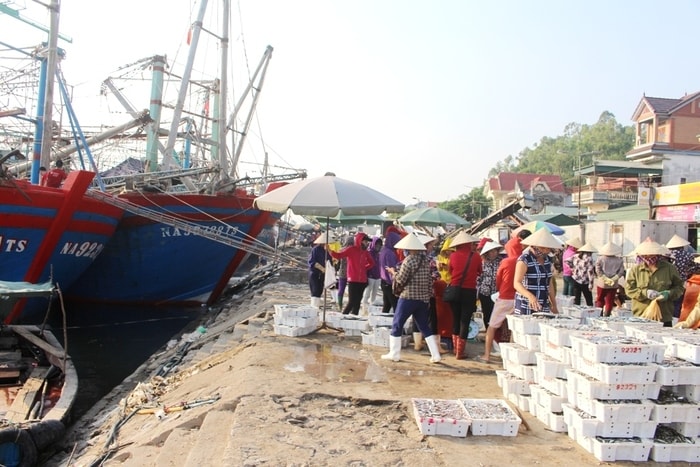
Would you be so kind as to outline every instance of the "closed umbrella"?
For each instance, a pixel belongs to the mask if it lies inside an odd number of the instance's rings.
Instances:
[[[413,224],[430,226],[434,226],[452,224],[459,226],[468,226],[470,223],[456,214],[438,207],[427,207],[413,210],[398,219],[399,221],[405,224]]]
[[[328,229],[331,217],[341,214],[348,215],[378,215],[384,212],[404,212],[404,204],[365,185],[336,177],[334,173],[328,172],[324,176],[312,178],[280,187],[262,195],[254,200],[254,205],[259,209],[275,212],[284,212],[291,210],[298,215],[325,216]],[[326,297],[324,292],[323,321],[319,329],[329,328],[325,321]]]

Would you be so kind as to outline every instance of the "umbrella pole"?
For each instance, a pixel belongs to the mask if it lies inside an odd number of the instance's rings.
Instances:
[[[343,332],[343,329],[339,329],[328,325],[326,322],[326,314],[327,300],[328,290],[324,285],[323,311],[322,312],[322,322],[320,326],[315,330],[311,333],[317,332],[323,329],[330,329],[339,332]],[[326,232],[326,238],[325,249],[327,256],[328,254],[329,239],[330,235],[329,228],[330,219],[327,215]]]

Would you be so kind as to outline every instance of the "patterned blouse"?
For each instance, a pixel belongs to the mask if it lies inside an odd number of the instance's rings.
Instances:
[[[582,253],[584,254],[577,254],[571,258],[572,269],[572,279],[579,284],[586,285],[593,283],[595,276],[595,267],[590,254]]]
[[[400,295],[400,298],[412,300],[420,300],[429,303],[433,288],[433,280],[431,276],[431,262],[424,252],[419,254],[412,254],[405,258],[400,267],[393,280],[394,284],[403,285],[404,288]]]
[[[496,283],[496,274],[503,258],[499,255],[494,260],[490,261],[484,260],[482,263],[482,273],[477,279],[477,289],[479,294],[489,296],[497,292]]]
[[[680,276],[683,283],[691,276],[694,274],[697,265],[694,261],[695,254],[690,249],[681,248],[677,249],[672,249],[670,255],[672,264],[674,264],[678,270]]]
[[[517,259],[523,262],[528,266],[522,282],[526,289],[534,294],[542,307],[542,312],[550,312],[549,295],[549,285],[552,274],[552,263],[546,254],[543,264],[539,264],[536,257],[528,250]],[[530,307],[528,298],[516,291],[515,298],[515,314],[524,315],[528,315],[534,312]]]

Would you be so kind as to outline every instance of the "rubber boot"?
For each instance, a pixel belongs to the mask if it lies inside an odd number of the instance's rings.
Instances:
[[[413,332],[414,350],[418,351],[422,350],[423,346],[423,342],[422,333],[420,332]]]
[[[452,335],[452,350],[455,351],[456,351],[457,347],[457,341],[459,337],[458,335]]]
[[[318,297],[311,297],[311,306],[315,308],[320,308],[321,306],[321,299]]]
[[[389,351],[387,354],[381,355],[381,359],[387,360],[391,360],[396,362],[400,361],[400,354],[401,350],[402,340],[401,336],[397,337],[391,336],[389,338]]]
[[[457,360],[460,360],[466,358],[465,352],[466,343],[466,339],[463,339],[458,336],[457,335],[457,340],[455,350],[455,355]]]
[[[430,362],[433,363],[437,363],[441,361],[440,347],[439,342],[439,335],[432,335],[425,338],[425,341],[427,345],[431,355]]]

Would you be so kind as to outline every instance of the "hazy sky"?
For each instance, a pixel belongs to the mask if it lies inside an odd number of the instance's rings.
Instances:
[[[568,123],[594,124],[603,111],[611,111],[622,124],[630,125],[633,111],[643,95],[674,98],[700,90],[700,58],[696,49],[700,20],[700,2],[689,0],[652,1],[472,0],[232,0],[234,19],[231,48],[245,43],[251,68],[258,62],[267,44],[275,47],[257,116],[273,164],[307,169],[312,178],[331,170],[341,177],[371,186],[405,203],[450,200],[483,183],[494,163],[535,144],[544,136],[560,136]],[[121,0],[117,2],[62,0],[61,31],[73,38],[73,44],[61,44],[69,53],[62,66],[68,82],[75,84],[77,96],[98,96],[99,81],[118,66],[155,53],[172,55],[198,10],[187,0]],[[0,27],[5,32],[8,19],[0,17]],[[217,9],[219,0],[210,0]]]

